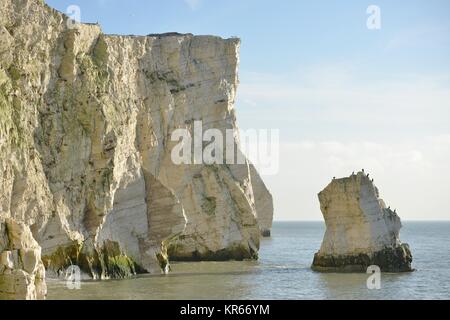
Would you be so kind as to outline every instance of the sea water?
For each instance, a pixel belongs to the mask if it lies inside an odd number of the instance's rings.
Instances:
[[[314,253],[319,249],[325,229],[323,222],[275,222],[271,238],[262,240],[258,261],[200,262],[172,263],[172,273],[165,275],[147,275],[125,280],[95,281],[83,281],[79,290],[69,289],[64,281],[48,279],[48,299],[450,299],[450,222],[407,222],[402,223],[401,241],[409,243],[413,256],[413,266],[416,272],[397,274],[382,273],[380,290],[367,288],[368,274],[351,274],[317,273],[310,269]]]

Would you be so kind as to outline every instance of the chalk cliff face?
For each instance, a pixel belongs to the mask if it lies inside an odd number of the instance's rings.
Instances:
[[[375,265],[380,267],[381,271],[392,272],[398,272],[411,271],[412,256],[408,244],[402,244],[399,238],[399,232],[402,225],[399,217],[396,213],[386,206],[372,180],[363,171],[346,178],[334,179],[319,195],[320,204],[326,225],[326,232],[319,252],[315,254],[312,268],[319,271],[338,271],[347,272],[358,271],[365,272],[368,266]]]
[[[98,25],[80,23],[74,29],[66,16],[48,7],[40,0],[2,0],[0,16],[0,217],[12,218],[29,226],[36,240],[42,248],[42,259],[48,271],[58,273],[73,263],[93,278],[125,277],[134,273],[168,271],[168,257],[176,260],[235,259],[256,258],[259,246],[260,229],[270,228],[272,217],[272,199],[257,172],[248,162],[234,165],[174,164],[170,152],[178,142],[171,139],[172,131],[185,128],[193,135],[194,122],[201,119],[204,129],[215,128],[226,134],[225,129],[235,130],[233,148],[238,148],[234,102],[238,80],[237,74],[239,39],[173,34],[141,36],[105,36]]]
[[[12,219],[0,220],[0,300],[27,300],[44,299],[46,295],[47,291],[45,280],[45,269],[41,259],[41,249],[37,242],[35,241],[29,228],[22,223],[18,223]]]
[[[274,207],[273,206],[273,200],[272,196],[259,175],[255,167],[251,163],[250,168],[250,173],[251,177],[253,194],[255,198],[255,200],[257,219],[260,227],[261,235],[264,237],[270,237],[271,233],[273,218]]]

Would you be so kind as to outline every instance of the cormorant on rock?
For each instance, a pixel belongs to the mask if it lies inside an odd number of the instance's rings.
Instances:
[[[362,170],[363,174],[365,171],[363,168]]]
[[[396,209],[394,209],[394,213],[396,214]]]
[[[356,175],[355,174],[354,170],[352,173],[352,176]]]
[[[388,209],[390,210],[391,208],[389,205]]]
[[[367,174],[367,177],[369,177],[369,174]]]
[[[374,182],[374,179],[372,177],[371,182]]]
[[[337,179],[335,178],[337,177],[333,177],[333,180]]]

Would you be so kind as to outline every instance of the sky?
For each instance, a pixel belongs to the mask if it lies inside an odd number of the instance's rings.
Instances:
[[[47,0],[48,4],[64,13],[71,4],[80,6],[82,22],[99,22],[106,34],[145,34],[171,32],[218,35],[226,38],[236,36],[241,38],[238,96],[236,102],[238,124],[241,129],[279,129],[279,172],[263,177],[274,198],[275,220],[322,220],[317,194],[335,177],[343,177],[363,168],[373,177],[382,197],[405,220],[450,220],[450,176],[450,0],[379,1],[281,0],[170,0],[166,1],[146,0]],[[380,10],[380,29],[368,29],[367,20],[371,17],[366,8],[375,4]]]

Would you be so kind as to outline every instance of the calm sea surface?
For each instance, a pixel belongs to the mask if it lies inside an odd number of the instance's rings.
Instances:
[[[320,222],[277,222],[274,226],[271,239],[262,240],[259,261],[245,262],[216,262],[176,263],[172,264],[172,272],[168,275],[150,275],[126,280],[96,281],[82,282],[80,290],[68,290],[64,282],[57,280],[48,280],[48,299],[450,299],[450,222],[405,222],[401,234],[402,241],[409,243],[413,254],[415,272],[403,274],[382,274],[380,290],[369,290],[366,286],[367,274],[323,274],[314,272],[309,269],[314,254],[320,246],[324,231],[324,225]]]

